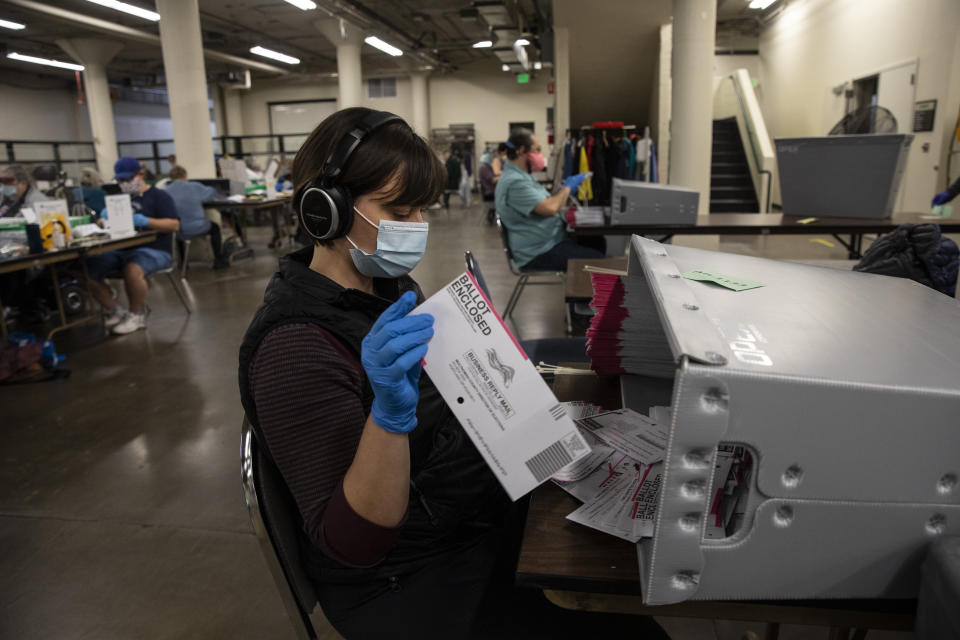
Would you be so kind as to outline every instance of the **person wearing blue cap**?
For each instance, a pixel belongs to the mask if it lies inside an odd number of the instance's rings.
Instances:
[[[123,192],[130,195],[134,214],[134,225],[137,229],[157,231],[157,239],[152,243],[90,257],[87,262],[91,294],[104,308],[104,323],[114,334],[123,335],[146,327],[146,309],[147,275],[172,265],[172,250],[173,236],[181,227],[174,200],[162,190],[153,188],[145,182],[145,171],[134,157],[121,157],[114,166],[115,178]],[[113,296],[110,289],[102,280],[113,274],[122,274],[129,303],[129,309],[124,308]]]

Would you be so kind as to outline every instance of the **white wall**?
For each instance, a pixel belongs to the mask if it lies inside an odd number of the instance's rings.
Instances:
[[[515,76],[511,73],[501,71],[496,60],[475,62],[452,74],[431,76],[429,89],[431,128],[443,128],[453,124],[473,123],[476,133],[476,150],[480,153],[485,142],[503,142],[509,135],[509,122],[532,121],[546,156],[549,152],[546,133],[547,119],[547,108],[553,106],[553,95],[547,93],[547,85],[550,81],[550,72],[541,72],[527,84],[517,84]]]
[[[822,136],[843,116],[844,98],[833,94],[832,87],[911,61],[917,61],[915,100],[938,99],[935,132],[914,134],[904,180],[904,210],[921,211],[929,208],[930,199],[944,184],[946,144],[953,130],[960,103],[960,42],[957,37],[960,23],[960,3],[955,0],[843,0],[794,0],[761,30],[760,49],[761,106],[772,137]],[[901,132],[912,133],[912,123],[899,123]]]
[[[671,2],[667,0],[604,0],[600,2],[585,2],[581,0],[553,0],[554,25],[568,28],[570,56],[570,121],[574,128],[602,120],[617,120],[642,127],[650,123],[650,97],[658,56],[660,28],[671,17]]]
[[[13,86],[4,83],[0,86],[0,139],[27,140],[78,140],[85,141],[91,139],[89,120],[85,107],[78,105],[76,92],[63,87],[52,87],[48,89],[30,89]]]
[[[290,80],[254,81],[252,88],[248,91],[241,91],[244,131],[245,135],[266,134],[270,132],[269,110],[268,103],[305,100],[337,99],[338,95],[338,87],[335,79],[325,79],[321,81],[297,83]],[[393,98],[368,98],[367,83],[363,83],[363,93],[362,106],[374,109],[389,111],[411,121],[412,115],[411,83],[409,77],[399,76],[397,80],[397,96]]]
[[[714,76],[728,76],[740,68],[746,68],[751,78],[759,79],[760,73],[760,55],[714,55]]]
[[[478,150],[487,141],[503,141],[508,133],[508,123],[512,121],[534,121],[537,134],[544,134],[546,129],[546,110],[553,105],[553,96],[547,93],[546,86],[550,79],[549,72],[540,73],[526,85],[518,85],[513,74],[502,72],[494,59],[469,65],[454,73],[430,75],[428,82],[430,113],[430,128],[443,128],[452,124],[473,123],[476,128]],[[300,84],[282,80],[255,82],[251,90],[242,94],[244,128],[247,135],[269,132],[268,102],[337,98],[338,92],[336,79]],[[413,119],[410,77],[397,76],[397,97],[373,99],[367,97],[367,88],[364,82],[363,106],[393,112],[408,120]]]

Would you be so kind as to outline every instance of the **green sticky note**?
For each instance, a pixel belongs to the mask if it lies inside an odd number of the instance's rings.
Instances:
[[[814,217],[810,217],[802,219],[801,219],[796,222],[799,224],[804,224],[804,225],[813,223],[818,221],[818,219]]]
[[[714,283],[735,291],[741,291],[761,287],[765,285],[761,282],[700,270],[693,270],[682,274],[684,278],[697,281],[713,282]]]

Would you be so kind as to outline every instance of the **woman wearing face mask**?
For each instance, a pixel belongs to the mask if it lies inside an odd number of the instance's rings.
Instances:
[[[38,202],[46,201],[50,199],[37,188],[25,167],[21,165],[12,165],[5,170],[6,177],[2,178],[2,204],[0,204],[0,217],[10,217],[18,215],[23,208],[31,208]]]
[[[602,247],[581,246],[576,239],[567,239],[565,222],[562,216],[571,192],[580,186],[588,174],[580,174],[568,177],[559,191],[552,196],[529,174],[545,169],[545,160],[538,140],[528,129],[518,129],[513,132],[506,143],[508,159],[496,186],[495,199],[497,212],[509,232],[510,248],[518,265],[525,269],[566,271],[569,258],[603,258]]]
[[[303,205],[302,216],[330,215],[313,211],[310,198],[324,196],[315,190],[304,200],[308,188],[335,185],[348,195],[336,214],[353,217],[342,232],[283,258],[241,345],[239,376],[243,407],[286,482],[301,514],[305,569],[315,584],[323,611],[346,638],[465,636],[489,581],[509,500],[419,365],[433,331],[430,315],[407,315],[424,296],[408,274],[425,252],[428,227],[420,213],[443,192],[446,170],[424,140],[399,118],[368,133],[350,154],[335,178],[326,178],[332,153],[374,111],[351,107],[324,119],[298,152],[292,170],[297,206]]]
[[[345,638],[467,638],[479,628],[490,637],[556,638],[571,628],[571,614],[549,605],[539,592],[520,593],[512,587],[516,548],[516,514],[503,490],[420,366],[434,332],[432,316],[409,313],[424,297],[409,273],[424,255],[428,229],[420,213],[443,192],[447,172],[427,144],[400,118],[360,107],[339,111],[322,122],[299,150],[293,164],[294,200],[305,230],[315,238],[314,245],[283,257],[240,348],[239,377],[242,402],[258,439],[283,476],[299,511],[302,558],[327,618]],[[627,616],[623,628],[635,631],[638,619]],[[356,131],[367,131],[357,143]]]

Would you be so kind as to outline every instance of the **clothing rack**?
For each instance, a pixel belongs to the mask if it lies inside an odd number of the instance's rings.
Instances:
[[[638,125],[615,121],[598,121],[566,132],[566,137],[562,144],[562,171],[557,182],[573,174],[591,171],[593,175],[578,191],[576,195],[584,204],[596,206],[609,206],[612,188],[612,179],[649,180],[651,175],[649,170],[650,144],[646,128],[641,137]],[[638,162],[638,155],[643,155],[643,163]]]

